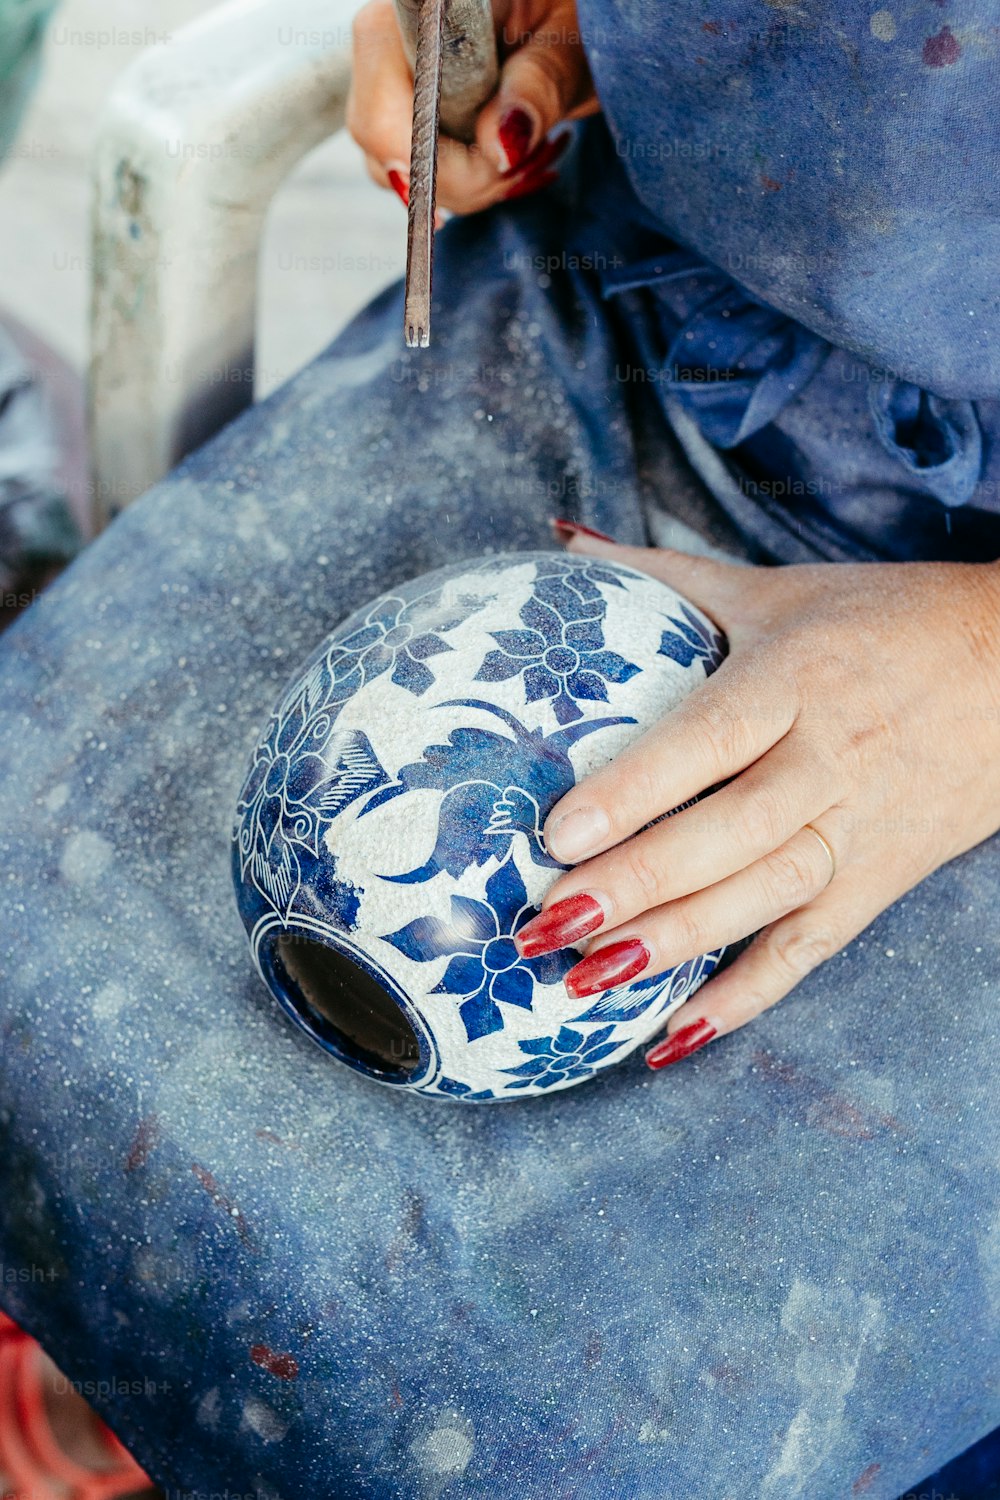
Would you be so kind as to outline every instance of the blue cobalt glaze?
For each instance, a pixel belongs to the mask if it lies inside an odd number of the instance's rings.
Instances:
[[[531,959],[520,957],[513,938],[532,917],[562,866],[546,851],[542,830],[549,811],[577,779],[607,761],[716,669],[726,645],[712,624],[660,581],[611,563],[529,552],[458,565],[418,579],[349,617],[322,643],[283,697],[255,751],[238,803],[232,861],[239,907],[259,972],[287,1013],[330,1053],[378,1081],[468,1103],[512,1099],[573,1085],[634,1050],[713,971],[721,950],[583,1002],[568,995],[562,980],[579,955],[572,949]]]

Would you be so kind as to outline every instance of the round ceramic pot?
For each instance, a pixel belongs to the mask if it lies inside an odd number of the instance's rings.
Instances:
[[[647,1040],[716,967],[721,951],[586,999],[571,998],[562,979],[579,955],[573,948],[534,959],[520,958],[513,941],[563,867],[547,851],[541,830],[549,810],[576,781],[606,762],[699,684],[721,661],[725,643],[708,619],[663,583],[614,563],[548,553],[518,553],[450,567],[412,581],[353,614],[328,637],[296,676],[259,742],[239,800],[232,861],[239,907],[258,969],[280,1006],[328,1052],[373,1080],[437,1097],[467,1101],[512,1101],[585,1081]]]

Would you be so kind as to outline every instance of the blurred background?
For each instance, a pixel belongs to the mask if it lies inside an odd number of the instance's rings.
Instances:
[[[118,75],[139,52],[168,41],[184,26],[214,7],[209,0],[0,0],[0,630],[31,602],[89,534],[92,519],[84,417],[90,287],[90,162],[103,107]],[[326,346],[355,311],[404,270],[406,214],[396,197],[374,188],[349,137],[340,133],[306,157],[275,197],[260,253],[256,396],[266,395]],[[351,18],[360,0],[330,0],[324,32],[349,51]]]
[[[43,72],[16,137],[0,169],[0,311],[15,315],[81,373],[87,357],[89,159],[103,102],[118,72],[147,44],[166,39],[182,25],[214,7],[207,0],[66,0],[51,13],[43,53]],[[261,323],[258,342],[258,395],[266,394],[326,345],[343,324],[376,290],[402,274],[405,260],[406,213],[397,199],[370,184],[357,149],[342,133],[310,154],[276,196],[261,257]],[[361,0],[329,0],[330,29],[342,29],[345,49],[349,47],[351,18]]]

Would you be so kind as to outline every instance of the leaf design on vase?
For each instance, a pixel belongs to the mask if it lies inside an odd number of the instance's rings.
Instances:
[[[331,818],[355,800],[387,783],[389,779],[363,731],[331,729],[328,716],[310,717],[309,683],[280,717],[275,716],[257,753],[237,808],[237,838],[242,879],[247,877],[277,914],[287,922],[302,884],[303,860],[311,864],[322,858],[321,837]]]
[[[447,742],[427,745],[420,760],[402,766],[395,781],[369,798],[359,816],[365,817],[399,796],[417,789],[442,790],[435,847],[423,864],[405,874],[382,876],[388,880],[406,884],[426,881],[444,869],[455,877],[471,865],[483,866],[492,857],[501,858],[518,832],[525,833],[533,862],[553,868],[561,868],[545,848],[540,829],[551,807],[574,784],[575,775],[568,751],[572,745],[585,736],[609,726],[636,722],[631,717],[623,716],[576,722],[545,736],[540,728],[530,729],[505,710],[481,700],[463,699],[444,701],[438,708],[472,707],[502,721],[512,733],[466,725],[451,729]]]
[[[682,603],[679,610],[683,618],[667,617],[670,628],[662,633],[658,654],[669,658],[684,667],[690,667],[695,660],[700,659],[705,663],[706,676],[714,672],[724,659],[728,649],[725,637],[704,618],[694,613],[687,605]]]
[[[589,1022],[631,1022],[658,1009],[660,1013],[681,996],[687,997],[707,979],[717,965],[725,951],[724,947],[687,961],[668,971],[603,992],[583,1011],[571,1020],[571,1025]]]

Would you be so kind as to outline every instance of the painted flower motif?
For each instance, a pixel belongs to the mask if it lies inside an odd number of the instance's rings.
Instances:
[[[524,629],[490,632],[500,648],[487,653],[476,680],[496,682],[522,675],[527,703],[549,699],[559,724],[567,724],[583,717],[576,699],[608,702],[607,683],[625,683],[641,669],[605,646],[603,627],[606,605],[599,585],[582,570],[551,572],[536,580],[532,596],[519,611]],[[609,574],[609,579],[620,586],[622,582]]]
[[[706,675],[710,675],[721,663],[727,652],[727,644],[724,636],[706,621],[698,617],[686,605],[681,604],[681,613],[684,618],[667,617],[671,628],[663,632],[658,653],[687,668],[699,657],[705,662]]]
[[[462,600],[442,618],[440,609],[434,609],[435,626],[431,631],[422,627],[430,605],[438,605],[439,591],[435,590],[408,603],[396,596],[383,597],[372,606],[361,625],[337,644],[329,659],[333,676],[338,685],[346,680],[369,681],[391,669],[391,681],[417,695],[424,693],[435,681],[434,674],[426,664],[432,656],[454,649],[441,635],[462,622],[485,601]]]
[[[450,994],[463,999],[458,1010],[470,1041],[500,1031],[505,1023],[500,1003],[531,1009],[535,984],[553,984],[562,978],[576,958],[565,952],[524,959],[518,952],[512,938],[538,910],[527,902],[524,881],[512,860],[506,860],[485,883],[485,901],[452,894],[450,922],[434,917],[419,917],[384,939],[417,962],[430,962],[448,954],[450,960],[441,979],[430,992]]]
[[[516,1076],[506,1089],[539,1088],[543,1089],[591,1075],[600,1061],[623,1045],[621,1038],[611,1040],[616,1027],[608,1024],[587,1035],[563,1025],[555,1038],[521,1040],[518,1044],[521,1051],[530,1055],[524,1063],[501,1071]]]
[[[236,838],[239,850],[241,878],[250,880],[277,914],[287,921],[302,883],[304,863],[320,860],[322,831],[332,818],[350,802],[384,784],[389,779],[365,734],[357,730],[338,731],[334,723],[338,705],[331,701],[332,682],[324,662],[318,662],[294,695],[279,707],[258,750],[237,806]]]
[[[574,557],[572,561],[556,554],[539,561],[536,566],[536,576],[535,591],[544,599],[547,590],[552,588],[553,584],[568,580],[576,584],[577,588],[590,597],[600,596],[601,585],[610,586],[624,590],[627,585],[620,568],[602,562],[598,559],[586,559]]]

